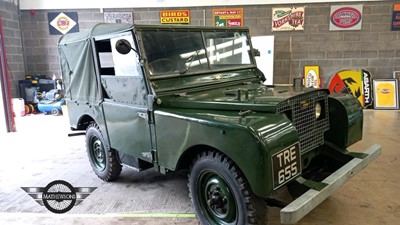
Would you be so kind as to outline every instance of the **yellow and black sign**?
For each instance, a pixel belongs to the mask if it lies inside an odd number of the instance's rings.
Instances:
[[[190,10],[161,10],[160,13],[160,20],[161,24],[190,24]]]

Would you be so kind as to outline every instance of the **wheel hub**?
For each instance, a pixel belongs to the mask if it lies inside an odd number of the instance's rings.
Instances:
[[[219,214],[223,214],[227,212],[227,198],[223,196],[221,192],[220,187],[216,186],[218,187],[216,187],[208,192],[208,196],[207,205],[212,209]]]
[[[204,172],[199,181],[201,186],[202,186],[201,190],[203,190],[201,194],[199,193],[202,197],[200,204],[204,207],[206,215],[205,215],[209,220],[216,224],[235,224],[237,217],[237,208],[235,199],[228,185],[225,180],[213,171]]]
[[[91,150],[91,156],[94,164],[99,171],[103,171],[104,170],[106,166],[105,159],[105,153],[101,140],[97,139],[95,139],[92,141]]]
[[[102,162],[104,158],[103,150],[101,144],[100,140],[97,140],[94,144],[94,154],[97,160],[97,161]]]

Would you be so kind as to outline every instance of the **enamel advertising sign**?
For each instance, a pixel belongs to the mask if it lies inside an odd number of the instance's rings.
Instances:
[[[273,8],[272,11],[272,31],[289,31],[304,30],[304,7],[291,7],[289,8]]]
[[[320,76],[319,66],[305,66],[304,69],[304,86],[306,87],[319,88],[321,87]]]
[[[49,12],[48,14],[49,26],[49,31],[50,35],[62,35],[67,33],[78,32],[79,32],[79,29],[78,16],[77,12]]]
[[[394,31],[399,31],[400,29],[400,4],[394,4],[393,10],[392,21],[392,26],[391,30]]]
[[[398,97],[398,80],[396,79],[375,79],[373,80],[374,92],[374,108],[377,109],[397,109],[399,108]]]
[[[330,21],[330,25],[329,29],[332,31],[341,30],[361,30],[362,26],[362,12],[363,6],[361,5],[346,5],[342,6],[331,6]]]
[[[134,23],[133,18],[133,13],[131,12],[104,12],[104,22],[107,23],[123,23],[132,24]]]
[[[160,20],[161,24],[190,24],[190,10],[161,10],[160,13]]]
[[[213,9],[212,12],[213,18],[213,22],[214,26],[231,27],[242,27],[243,25],[243,8],[229,8],[225,9]]]
[[[329,86],[329,91],[332,93],[347,93],[351,94],[357,98],[361,105],[365,108],[372,106],[373,101],[371,75],[368,71],[364,70],[344,70],[336,73],[331,79]]]

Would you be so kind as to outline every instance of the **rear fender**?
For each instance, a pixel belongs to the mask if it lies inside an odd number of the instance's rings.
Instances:
[[[87,104],[84,104],[71,101],[67,101],[67,107],[70,126],[72,130],[81,130],[85,131],[88,126],[91,122],[95,122],[98,126],[106,142],[107,146],[110,146],[109,141],[106,124],[104,119],[104,115],[102,110],[102,106],[91,106]]]

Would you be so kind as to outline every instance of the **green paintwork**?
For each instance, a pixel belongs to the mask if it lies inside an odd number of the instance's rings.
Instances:
[[[186,163],[179,161],[182,155],[187,151],[195,151],[199,152],[211,148],[222,152],[232,159],[244,173],[256,194],[265,197],[272,191],[272,179],[270,159],[270,155],[298,141],[297,132],[288,120],[284,117],[277,114],[257,113],[245,117],[239,116],[237,111],[228,111],[181,109],[170,109],[168,110],[156,110],[155,115],[159,164],[174,171],[180,163]]]
[[[329,101],[331,118],[330,119],[330,130],[325,133],[325,139],[331,142],[344,149],[362,139],[363,123],[363,111],[361,106],[359,102],[353,96],[349,94],[345,95],[341,94],[331,94]]]
[[[107,154],[102,143],[100,139],[94,136],[92,136],[88,142],[89,144],[89,156],[97,169],[100,171],[104,171],[104,170],[106,167],[106,154]]]
[[[79,34],[67,34],[60,39],[59,46],[63,77],[67,87],[67,102],[71,129],[84,130],[91,121],[96,121],[106,141],[105,149],[111,148],[117,151],[154,164],[155,169],[164,173],[184,168],[191,164],[194,156],[202,151],[211,149],[225,154],[240,168],[254,193],[261,197],[267,197],[273,192],[271,156],[299,142],[299,134],[290,119],[277,113],[277,105],[284,101],[289,102],[307,92],[328,92],[323,89],[304,89],[299,92],[288,86],[277,86],[269,87],[261,84],[262,75],[256,67],[247,28],[227,28],[155,25],[121,25],[101,24],[89,31]],[[329,97],[330,130],[325,133],[325,139],[341,151],[362,138],[362,109],[355,99],[348,95],[335,95]],[[151,60],[156,61],[162,59],[161,55],[151,54],[162,48],[171,48],[166,54],[168,58],[177,57],[186,69],[156,70],[150,64]],[[130,74],[121,76],[116,68],[102,67],[100,52],[119,57],[126,57],[113,64],[135,64],[135,69]],[[113,39],[123,38],[132,38],[132,48],[139,53],[131,52],[124,56],[113,50]],[[183,39],[173,40],[178,46],[174,52],[172,47],[155,35],[146,37],[146,32],[160,32],[173,32],[169,37],[177,38],[176,32],[184,34]],[[195,43],[212,45],[207,47],[200,46],[203,51],[193,50],[192,41],[197,37],[202,37]],[[215,40],[230,39],[224,43],[213,45],[214,39],[210,38],[214,33],[223,37]],[[320,153],[316,148],[306,154],[310,159]],[[219,52],[228,44],[235,47]],[[231,52],[235,57],[226,56],[216,59],[220,56]],[[145,42],[155,37],[157,41]],[[218,52],[214,55],[208,52]],[[305,107],[310,103],[305,101]],[[234,63],[239,59],[240,63]]]
[[[168,79],[158,80],[152,80],[152,84],[157,92],[160,96],[166,95],[172,93],[182,93],[193,88],[200,88],[207,89],[207,86],[212,85],[212,87],[225,84],[229,82],[233,83],[254,82],[259,83],[260,78],[255,68],[247,69],[225,72],[219,72],[203,74],[197,74],[192,76],[176,77],[172,77]],[[209,90],[213,88],[208,87]]]
[[[313,91],[313,89],[304,89],[304,92],[295,92],[292,87],[268,87],[259,83],[259,81],[254,82],[248,82],[236,84],[225,85],[225,87],[218,87],[218,85],[209,85],[205,91],[201,91],[188,93],[184,92],[179,92],[175,95],[163,96],[160,97],[161,105],[166,107],[203,109],[205,108],[227,110],[251,110],[259,112],[265,112],[276,113],[276,108],[277,104],[285,100],[307,92]],[[211,86],[212,89],[208,90]]]

